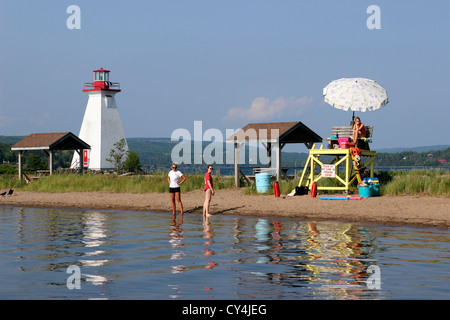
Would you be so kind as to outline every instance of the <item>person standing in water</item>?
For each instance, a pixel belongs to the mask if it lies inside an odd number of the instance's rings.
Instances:
[[[183,207],[181,199],[181,190],[180,185],[185,182],[186,178],[178,169],[177,171],[177,164],[173,163],[172,165],[172,169],[169,173],[168,175],[169,191],[171,198],[173,215],[175,216],[176,212],[176,208],[175,197],[177,201],[180,209],[180,214],[183,215]]]
[[[207,167],[207,171],[205,175],[205,185],[204,189],[205,193],[205,199],[203,207],[203,214],[204,218],[206,218],[210,216],[210,215],[209,211],[211,198],[215,193],[213,189],[213,180],[211,174],[213,170],[213,167],[214,166],[210,165]]]

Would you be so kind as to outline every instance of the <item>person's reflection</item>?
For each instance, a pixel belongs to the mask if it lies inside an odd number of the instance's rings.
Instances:
[[[208,261],[208,265],[204,268],[209,269],[211,269],[219,265],[215,262],[211,261],[211,256],[215,255],[215,253],[212,249],[208,248],[214,243],[214,239],[213,241],[214,236],[213,229],[210,222],[210,218],[207,214],[204,217],[203,223],[205,236],[203,237],[206,239],[205,244],[207,247],[204,248],[204,253],[205,257]]]
[[[176,219],[176,214],[173,214],[172,219],[172,226],[178,228],[180,228],[183,222],[183,217],[182,213],[179,217],[179,220],[177,224]]]
[[[277,264],[281,262],[281,258],[279,252],[283,248],[281,244],[281,233],[282,227],[280,222],[276,220],[272,221],[274,229],[273,231],[271,235],[272,235],[272,247],[271,252],[272,250],[271,259],[271,263],[273,264]]]
[[[183,238],[183,234],[182,236],[183,231],[181,227],[183,221],[183,217],[181,214],[177,223],[176,219],[176,215],[173,215],[172,219],[172,223],[170,229],[170,235],[169,233],[170,238],[169,242],[174,250],[171,256],[170,260],[175,260],[182,259],[185,254],[183,250],[180,250],[184,247]],[[181,265],[176,265],[172,266],[172,273],[178,273],[182,272],[186,270],[186,266],[179,264]]]

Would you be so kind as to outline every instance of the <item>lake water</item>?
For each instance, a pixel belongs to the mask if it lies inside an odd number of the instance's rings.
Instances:
[[[448,299],[450,284],[450,257],[449,230],[326,222],[315,222],[290,219],[267,219],[226,215],[212,216],[206,223],[199,214],[185,214],[183,220],[173,220],[171,214],[127,211],[93,211],[0,207],[0,299],[173,299],[209,300],[224,299],[416,299]]]

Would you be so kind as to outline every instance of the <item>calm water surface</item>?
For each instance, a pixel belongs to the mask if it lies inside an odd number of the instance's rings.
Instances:
[[[289,219],[271,219],[218,215],[204,222],[201,215],[185,214],[184,218],[173,220],[171,214],[127,211],[93,211],[0,207],[0,299],[265,299],[448,299],[450,286],[450,231],[446,230],[325,222],[312,222]],[[80,272],[79,289],[68,289],[76,284],[76,274],[68,266],[77,266]]]

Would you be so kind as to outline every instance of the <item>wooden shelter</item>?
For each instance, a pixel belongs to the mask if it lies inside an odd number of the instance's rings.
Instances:
[[[228,143],[234,143],[234,154],[235,176],[235,181],[236,187],[240,187],[240,174],[241,173],[239,162],[239,152],[245,144],[250,142],[261,143],[267,149],[267,153],[270,160],[269,165],[271,168],[273,165],[272,156],[274,148],[276,167],[273,167],[278,181],[281,177],[281,149],[288,143],[304,143],[309,150],[315,142],[322,142],[322,138],[301,122],[273,122],[271,123],[251,123],[240,129],[226,139]]]
[[[49,173],[52,174],[53,170],[53,151],[58,150],[76,150],[82,159],[84,149],[85,150],[90,149],[90,146],[71,132],[63,132],[59,133],[35,133],[31,134],[11,147],[11,151],[18,151],[19,176],[19,180],[22,180],[23,173],[22,166],[22,158],[27,151],[32,150],[41,150],[47,153],[49,157]]]

